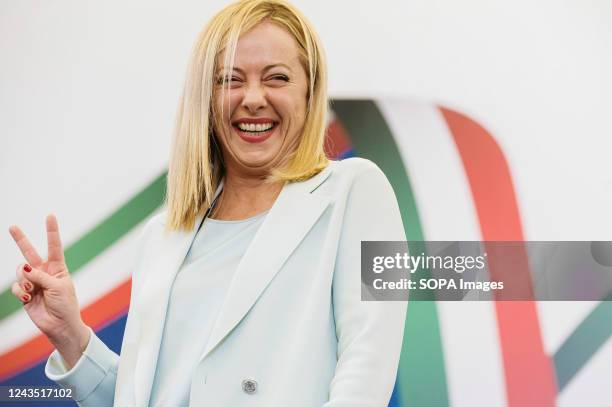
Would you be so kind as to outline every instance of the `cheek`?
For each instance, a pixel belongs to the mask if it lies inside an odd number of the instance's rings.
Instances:
[[[240,104],[243,98],[243,90],[239,89],[233,89],[235,90],[231,90],[226,98],[226,106],[229,107],[230,111],[233,113]]]
[[[228,122],[236,109],[240,104],[241,98],[242,98],[240,90],[231,90],[230,92],[224,91],[220,92],[215,98],[214,101],[216,112],[216,116],[218,119],[223,121],[223,126],[228,125]]]
[[[285,125],[298,126],[302,125],[306,115],[306,105],[305,94],[303,97],[298,95],[278,94],[280,95],[270,95],[270,101],[285,121]]]

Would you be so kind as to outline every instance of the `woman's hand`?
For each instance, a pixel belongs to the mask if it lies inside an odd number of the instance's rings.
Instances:
[[[66,265],[57,221],[54,215],[48,215],[46,221],[48,248],[48,259],[44,262],[20,228],[16,226],[10,226],[9,231],[28,263],[18,265],[16,273],[18,279],[12,286],[12,293],[23,302],[26,311],[33,322],[49,339],[58,350],[67,364],[68,370],[77,362],[88,343],[90,333],[88,328],[82,321],[73,283]]]

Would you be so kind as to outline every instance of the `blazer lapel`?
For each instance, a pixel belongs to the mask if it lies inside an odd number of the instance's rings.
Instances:
[[[135,393],[135,406],[148,406],[155,373],[172,285],[177,274],[187,254],[205,216],[201,215],[196,218],[193,230],[167,233],[160,230],[160,238],[156,245],[151,252],[155,256],[155,261],[150,263],[150,267],[146,272],[140,299],[136,302],[141,316],[141,331],[139,339],[138,354],[134,375]],[[215,193],[215,197],[219,194],[222,184],[220,184]],[[165,227],[165,219],[160,227]]]
[[[329,204],[329,198],[311,193],[332,173],[333,161],[325,170],[307,181],[287,184],[283,188],[239,264],[204,352],[200,358],[201,362],[231,331],[244,317],[291,254],[321,215]]]

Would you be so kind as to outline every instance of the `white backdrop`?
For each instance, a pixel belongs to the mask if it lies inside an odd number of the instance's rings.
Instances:
[[[331,97],[356,97],[393,96],[445,105],[467,114],[485,126],[497,139],[510,163],[527,240],[612,240],[612,161],[612,122],[610,118],[612,83],[612,3],[606,0],[526,1],[477,0],[349,1],[299,0],[294,2],[313,22],[325,44],[329,60],[330,92]],[[20,225],[44,254],[44,217],[51,211],[58,216],[64,240],[68,244],[160,173],[167,162],[170,133],[192,43],[205,22],[226,1],[63,1],[1,0],[0,5],[0,175],[2,203],[0,214],[0,288],[9,286],[21,257],[6,230],[11,223]],[[545,318],[548,348],[554,348],[572,327]],[[580,320],[593,304],[578,303],[556,308],[554,312],[571,320]]]

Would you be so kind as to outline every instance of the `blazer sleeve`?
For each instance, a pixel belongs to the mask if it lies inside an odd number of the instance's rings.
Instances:
[[[392,188],[383,172],[372,162],[363,160],[366,164],[355,177],[347,199],[333,280],[332,297],[338,343],[336,371],[331,383],[329,400],[324,407],[387,407],[394,386],[402,344],[407,301],[366,301],[361,302],[361,241],[379,241],[406,240],[399,208]]]
[[[75,365],[70,370],[66,369],[64,361],[58,351],[54,350],[48,359],[45,368],[45,375],[63,388],[73,388],[72,398],[81,406],[112,406],[114,397],[114,390],[119,356],[107,347],[90,328],[91,334],[88,345]]]
[[[117,384],[117,377],[120,370],[125,370],[135,356],[133,344],[130,340],[135,336],[135,317],[130,309],[124,333],[121,351],[121,365],[119,356],[105,345],[90,327],[91,335],[87,347],[75,365],[71,369],[67,370],[63,359],[57,350],[53,351],[49,357],[45,366],[45,375],[62,387],[73,389],[72,397],[79,406],[90,407],[98,407],[113,406]],[[138,239],[138,246],[135,252],[135,264],[137,265],[142,255],[146,236],[152,222],[151,219],[145,226]],[[133,304],[136,290],[136,271],[132,276],[132,287],[130,304]],[[135,272],[139,267],[134,267]]]

